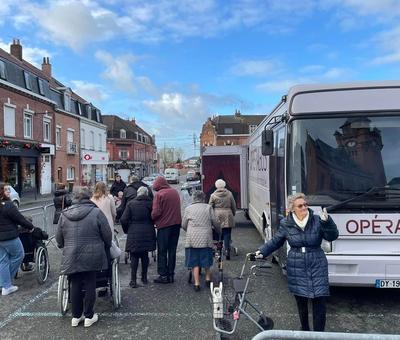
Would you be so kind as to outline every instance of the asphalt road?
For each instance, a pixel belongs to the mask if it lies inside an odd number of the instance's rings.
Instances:
[[[98,323],[87,329],[82,326],[75,328],[70,327],[71,316],[69,312],[64,318],[58,311],[57,298],[57,286],[60,252],[52,243],[48,246],[51,263],[50,277],[44,285],[40,285],[36,282],[34,273],[22,273],[15,283],[21,288],[16,294],[0,298],[0,339],[138,339],[214,339],[215,335],[212,324],[212,314],[209,291],[203,285],[201,291],[197,293],[187,282],[188,272],[184,265],[184,233],[182,230],[177,255],[176,281],[172,284],[163,285],[155,284],[151,281],[148,285],[133,289],[128,286],[131,268],[122,261],[120,265],[122,292],[122,307],[114,311],[110,297],[97,298],[95,309],[101,318]],[[326,331],[400,334],[400,326],[398,322],[400,315],[400,290],[382,290],[371,288],[332,288],[328,303],[327,322]],[[294,298],[289,294],[285,277],[275,264],[269,274],[251,278],[247,298],[275,321],[275,329],[298,330],[299,324]],[[232,279],[239,275],[246,253],[255,250],[262,242],[254,227],[239,213],[236,218],[237,226],[233,232],[234,245],[238,248],[238,256],[233,256],[231,261],[224,261],[224,281],[228,299],[233,300]],[[251,339],[259,330],[242,315],[235,333],[228,339]],[[156,277],[156,262],[151,261],[148,278],[152,279]],[[122,245],[125,241],[120,233]]]

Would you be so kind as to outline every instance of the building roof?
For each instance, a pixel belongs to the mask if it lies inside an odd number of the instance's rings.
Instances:
[[[136,140],[136,133],[146,135],[149,139],[149,144],[154,144],[153,137],[139,126],[137,125],[135,120],[127,120],[120,117],[116,115],[102,115],[103,122],[107,127],[107,138],[120,138],[120,130],[122,129],[126,131],[126,139],[129,140],[129,139]]]
[[[249,125],[259,125],[266,115],[241,115],[240,111],[236,111],[234,115],[222,115],[216,116],[211,119],[211,123],[215,126],[216,131],[218,135],[229,134],[249,134]],[[226,128],[231,129],[232,133],[226,133],[225,130]]]
[[[6,61],[15,65],[22,70],[27,71],[33,75],[48,81],[49,87],[53,92],[51,93],[60,92],[58,88],[68,88],[66,86],[53,77],[49,77],[45,72],[32,64],[23,59],[21,60],[16,57],[10,53],[0,48],[0,58]],[[71,94],[71,98],[75,101],[80,103],[84,105],[90,104],[88,101],[81,97],[70,89]],[[102,123],[101,114],[100,112],[100,120],[97,119],[96,115],[92,116],[92,120],[97,122]],[[46,94],[45,96],[54,101],[54,98],[50,95]],[[62,100],[56,100],[58,106],[63,109],[60,105]],[[92,105],[90,105],[92,110],[99,110]],[[74,107],[71,112],[77,114]],[[88,112],[82,115],[88,118]]]

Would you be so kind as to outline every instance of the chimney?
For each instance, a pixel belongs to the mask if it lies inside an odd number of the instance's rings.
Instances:
[[[235,117],[240,117],[241,113],[240,114],[240,110],[236,110],[235,113]]]
[[[43,60],[42,67],[42,71],[47,77],[51,78],[52,76],[52,67],[50,63],[49,62],[49,57],[44,57]]]
[[[17,58],[18,59],[22,61],[22,47],[20,44],[20,43],[19,39],[13,39],[13,43],[10,46],[10,54]]]

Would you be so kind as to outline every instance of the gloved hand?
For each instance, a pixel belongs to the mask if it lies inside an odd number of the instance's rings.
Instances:
[[[255,253],[255,258],[258,259],[263,259],[264,257],[262,253],[261,254],[260,250],[257,250]]]
[[[320,218],[322,221],[326,221],[328,220],[328,216],[329,216],[327,212],[326,208],[323,208],[323,209],[320,214]]]

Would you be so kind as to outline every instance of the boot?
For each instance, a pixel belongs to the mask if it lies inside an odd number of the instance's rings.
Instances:
[[[159,283],[166,284],[170,282],[168,276],[161,276],[160,274],[160,276],[155,279],[154,278],[154,283]]]
[[[147,253],[146,254],[143,258],[142,256],[142,273],[141,280],[143,284],[148,284],[147,273],[148,270],[149,260]]]
[[[142,273],[142,275],[141,280],[143,284],[148,284],[147,273]]]
[[[170,283],[174,283],[174,274],[170,275],[168,277],[168,282]]]
[[[132,277],[130,282],[129,285],[131,288],[136,288],[138,287],[137,282],[137,281],[136,277]]]
[[[229,262],[230,258],[230,250],[229,248],[226,252],[226,260],[228,260]]]

